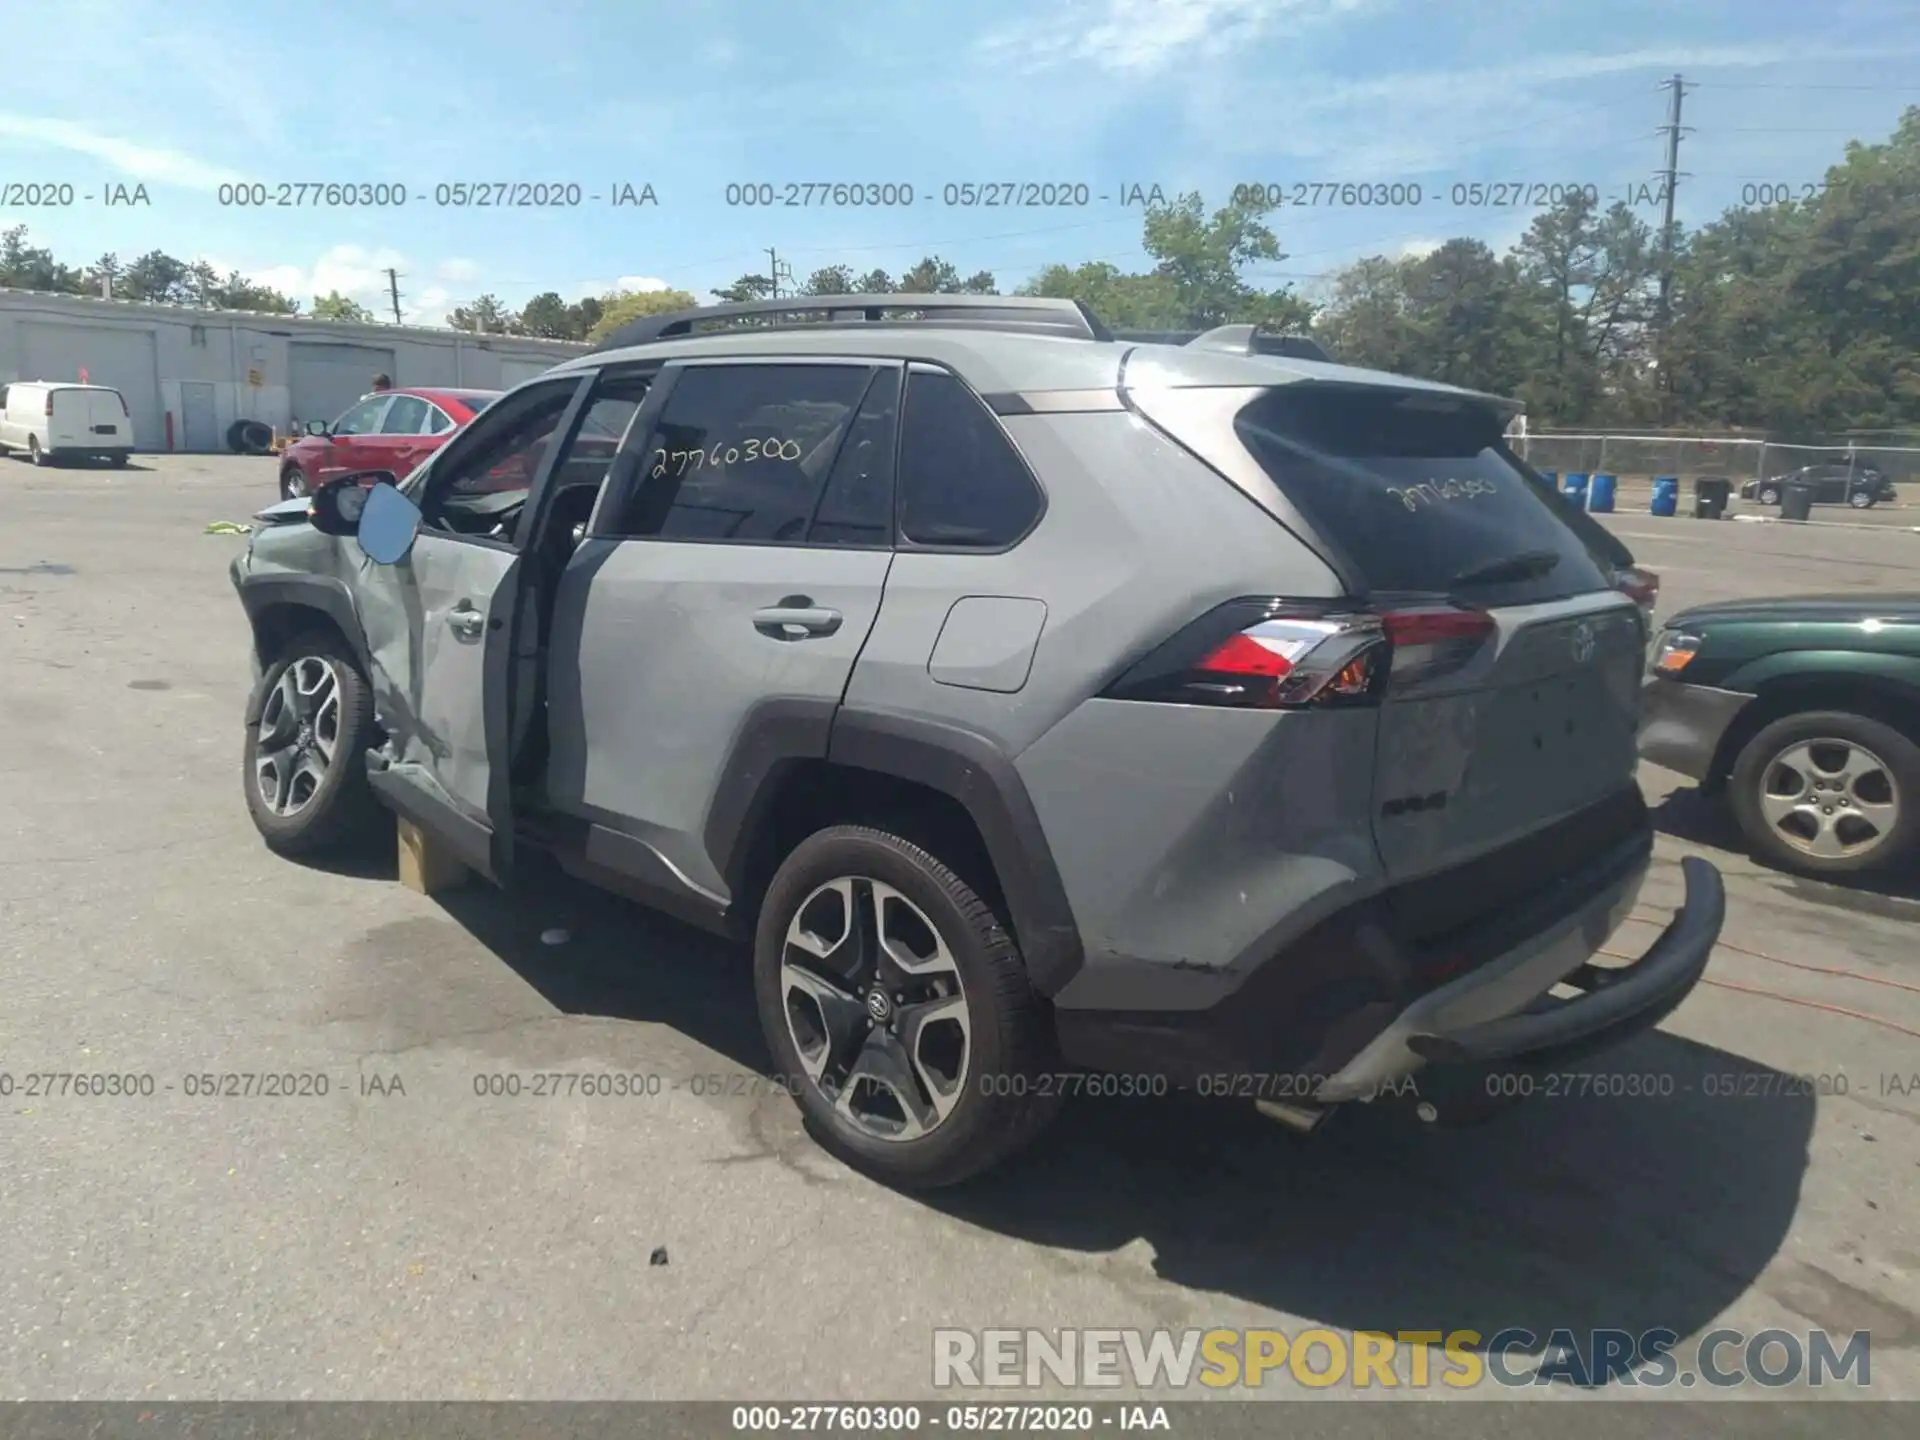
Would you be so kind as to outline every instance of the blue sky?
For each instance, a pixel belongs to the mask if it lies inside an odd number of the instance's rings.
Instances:
[[[1850,137],[1883,140],[1904,106],[1920,102],[1920,8],[1910,0],[1531,0],[1109,0],[775,3],[764,0],[548,0],[537,6],[470,0],[456,6],[33,0],[8,16],[8,80],[0,92],[0,183],[72,184],[74,205],[0,210],[71,264],[156,248],[248,272],[303,299],[335,287],[385,309],[385,266],[398,267],[408,320],[434,324],[450,305],[487,290],[514,304],[545,288],[575,294],[669,284],[701,293],[765,264],[772,245],[800,276],[833,261],[897,271],[931,252],[1011,286],[1051,260],[1142,266],[1139,212],[1118,203],[1123,185],[1199,191],[1217,205],[1237,182],[1420,184],[1421,206],[1283,208],[1272,220],[1290,257],[1253,277],[1313,289],[1347,260],[1473,234],[1502,249],[1525,227],[1528,211],[1452,205],[1456,181],[1582,182],[1612,195],[1649,182],[1660,164],[1667,75],[1687,76],[1681,219],[1709,219],[1754,184],[1816,182]],[[438,184],[499,181],[578,183],[584,197],[651,183],[658,205],[510,211],[435,206]],[[400,183],[411,197],[401,209],[244,209],[221,205],[219,186],[238,181]],[[729,207],[729,182],[891,182],[914,187],[913,206],[879,210]],[[946,207],[946,183],[1083,182],[1095,198],[1086,209]],[[151,205],[120,209],[79,197],[144,182]]]

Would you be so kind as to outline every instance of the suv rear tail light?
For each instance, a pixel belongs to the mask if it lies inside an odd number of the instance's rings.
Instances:
[[[1356,608],[1350,603],[1247,598],[1215,608],[1135,664],[1103,693],[1108,698],[1236,708],[1321,709],[1377,704],[1390,683],[1429,678],[1470,660],[1496,628],[1489,614],[1450,606],[1386,611]]]
[[[54,413],[54,396],[52,391],[48,391],[45,402],[45,416],[52,417]]]
[[[1481,611],[1448,605],[1389,611],[1383,617],[1385,631],[1393,647],[1391,675],[1404,683],[1432,679],[1462,667],[1477,654],[1497,627],[1490,614]]]

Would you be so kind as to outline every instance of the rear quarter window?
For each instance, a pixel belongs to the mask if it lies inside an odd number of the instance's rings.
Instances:
[[[1540,602],[1605,589],[1609,581],[1592,547],[1503,448],[1503,418],[1484,406],[1430,401],[1391,392],[1332,391],[1322,387],[1294,386],[1269,393],[1241,411],[1234,424],[1239,439],[1318,532],[1350,558],[1371,592],[1466,593],[1475,600],[1498,605]],[[1468,581],[1475,571],[1527,556],[1537,573],[1488,583]]]

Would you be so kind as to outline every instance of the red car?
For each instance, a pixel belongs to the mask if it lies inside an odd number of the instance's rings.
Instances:
[[[309,423],[308,434],[286,448],[281,457],[280,489],[283,499],[307,495],[332,476],[350,471],[380,469],[404,477],[503,392],[482,389],[398,388],[364,397],[330,425],[317,421]]]

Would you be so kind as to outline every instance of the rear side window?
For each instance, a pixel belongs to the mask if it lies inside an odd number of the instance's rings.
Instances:
[[[1234,422],[1240,440],[1315,528],[1352,558],[1370,591],[1459,592],[1492,605],[1532,603],[1605,589],[1608,581],[1584,540],[1504,451],[1500,417],[1476,405],[1441,408],[1421,397],[1294,386],[1273,392],[1243,409]]]
[[[381,433],[385,435],[416,435],[424,432],[430,406],[425,400],[414,396],[396,396],[392,400],[382,422]]]
[[[910,544],[934,547],[997,550],[1011,546],[1034,526],[1045,500],[1025,464],[988,409],[956,378],[947,374],[916,371],[909,376],[900,442],[899,511],[901,535]]]
[[[874,374],[868,367],[821,365],[721,365],[691,367],[679,376],[640,455],[641,482],[616,528],[620,535],[662,539],[801,544]]]

